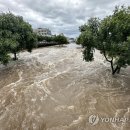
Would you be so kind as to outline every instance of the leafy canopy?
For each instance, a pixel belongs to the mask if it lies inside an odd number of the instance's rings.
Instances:
[[[116,72],[120,72],[121,67],[125,67],[128,65],[130,65],[130,7],[127,8],[123,6],[120,8],[121,7],[116,7],[112,15],[108,16],[102,20],[100,20],[97,18],[90,18],[86,24],[80,27],[81,34],[80,35],[77,40],[77,44],[81,44],[82,45],[84,49],[83,54],[84,58],[86,61],[90,61],[94,60],[93,53],[94,53],[94,49],[96,49],[100,50],[101,54],[103,54],[107,61],[111,63],[112,74],[115,74]]]
[[[56,43],[60,45],[63,44],[68,44],[67,38],[66,37],[62,35],[57,35],[56,37],[56,35],[51,37],[38,35],[37,38],[38,36],[38,41],[42,41],[53,42],[58,42]]]
[[[15,54],[20,51],[22,50],[26,50],[30,52],[31,52],[33,47],[35,47],[35,43],[37,39],[36,40],[36,36],[33,32],[31,25],[29,23],[25,22],[21,16],[16,16],[9,12],[10,13],[1,13],[0,16],[0,62],[2,62],[4,64],[8,63],[8,62],[10,58],[9,53],[13,53]]]

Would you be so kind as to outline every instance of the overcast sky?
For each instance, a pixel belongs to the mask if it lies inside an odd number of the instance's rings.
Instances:
[[[52,32],[54,34],[64,33],[66,35],[70,37],[75,37],[79,35],[79,31],[78,29],[80,25],[84,24],[87,20],[89,18],[95,16],[101,18],[112,13],[112,11],[116,5],[121,5],[130,6],[130,0],[0,0],[0,10],[1,12],[5,12],[10,11],[17,15],[21,15],[27,21],[31,24],[33,28],[44,27],[49,28]]]

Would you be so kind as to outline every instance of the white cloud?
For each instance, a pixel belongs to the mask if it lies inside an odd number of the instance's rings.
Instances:
[[[130,1],[126,0],[35,0],[37,1],[31,0],[4,0],[0,0],[0,11],[4,12],[9,10],[13,12],[14,14],[23,16],[25,20],[32,24],[33,28],[42,27],[46,27],[51,29],[52,33],[56,33],[56,34],[60,33],[64,33],[69,36],[77,36],[79,33],[78,29],[80,25],[84,24],[89,17],[91,17],[95,16],[101,18],[112,13],[113,10],[116,5],[124,5],[128,6],[130,5]]]

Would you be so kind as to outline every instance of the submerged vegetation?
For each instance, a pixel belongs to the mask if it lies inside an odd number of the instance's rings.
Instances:
[[[127,8],[123,6],[121,7],[116,7],[112,15],[106,17],[102,20],[101,20],[97,18],[90,18],[87,23],[81,26],[80,29],[81,34],[80,35],[77,40],[77,44],[81,44],[84,49],[83,54],[85,62],[86,61],[93,61],[94,59],[94,51],[95,49],[99,50],[106,60],[107,61],[111,64],[112,74],[119,73],[121,68],[130,65],[130,7]]]

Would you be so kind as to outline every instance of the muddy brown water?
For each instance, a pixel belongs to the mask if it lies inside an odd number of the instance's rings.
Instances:
[[[34,50],[31,54],[26,52],[20,53],[19,56],[19,60],[15,62],[11,62],[7,67],[0,66],[0,130],[130,130],[130,121],[120,122],[103,122],[100,120],[95,124],[90,123],[90,115],[98,115],[99,118],[103,117],[108,118],[125,118],[130,119],[130,68],[125,69],[121,70],[121,75],[112,76],[110,70],[109,65],[100,54],[97,50],[95,56],[95,61],[91,62],[87,62],[83,61],[82,54],[82,50],[80,47],[73,44],[71,44],[65,47],[47,47]]]

